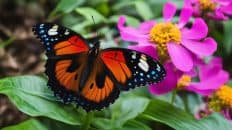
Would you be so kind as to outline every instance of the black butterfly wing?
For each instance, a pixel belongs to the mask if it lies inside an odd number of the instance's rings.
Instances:
[[[122,90],[128,90],[135,87],[139,86],[143,86],[149,84],[154,84],[160,82],[165,77],[166,73],[166,72],[163,66],[156,60],[146,54],[133,50],[128,49],[116,48],[109,48],[100,52],[100,56],[105,65],[110,72],[113,80],[120,88]]]
[[[64,27],[51,23],[41,23],[41,24],[34,25],[32,29],[35,35],[40,39],[46,50],[46,54],[48,58],[45,66],[46,70],[45,72],[48,77],[48,84],[54,92],[55,95],[59,97],[65,102],[69,102],[74,101],[80,97],[76,94],[79,92],[79,88],[80,76],[83,70],[86,65],[86,61],[88,56],[89,46],[86,40],[80,35]]]
[[[42,24],[37,24],[34,26],[33,26],[32,30],[37,37],[38,38],[40,39],[44,46],[46,50],[48,56],[61,55],[66,55],[79,53],[88,51],[89,50],[89,46],[87,41],[80,35],[71,30],[57,24],[51,23],[40,23]]]

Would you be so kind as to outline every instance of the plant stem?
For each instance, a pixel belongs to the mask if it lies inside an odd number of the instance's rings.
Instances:
[[[182,98],[184,106],[186,112],[191,113],[189,108],[188,105],[188,100],[187,96],[183,96]]]
[[[171,103],[173,105],[175,101],[177,91],[175,90],[177,89],[173,90],[172,94]]]
[[[83,127],[83,130],[88,130],[92,119],[94,116],[94,112],[89,112],[86,117]]]

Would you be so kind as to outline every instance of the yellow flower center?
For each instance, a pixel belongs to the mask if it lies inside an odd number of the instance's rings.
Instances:
[[[178,80],[177,85],[177,89],[180,90],[181,90],[185,87],[189,85],[191,81],[191,77],[188,75],[182,75],[180,79]]]
[[[216,7],[216,3],[211,0],[199,0],[201,10],[206,11],[214,11]]]
[[[216,111],[220,111],[222,108],[227,107],[232,108],[232,89],[231,87],[227,85],[224,85],[220,87],[214,94],[210,99],[209,106],[211,108]]]
[[[149,35],[150,39],[150,41],[156,44],[157,45],[157,49],[160,57],[166,57],[167,55],[167,49],[166,44],[169,42],[174,42],[178,44],[180,44],[181,40],[181,32],[178,27],[174,24],[170,23],[157,23],[159,24],[155,24],[150,31]]]
[[[225,85],[221,87],[220,88],[217,92],[216,90],[216,96],[223,102],[220,102],[224,105],[228,105],[226,106],[232,107],[232,88],[226,85]]]

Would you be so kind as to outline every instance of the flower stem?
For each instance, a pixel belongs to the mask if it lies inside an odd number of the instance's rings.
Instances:
[[[94,116],[94,112],[89,112],[86,117],[83,127],[83,130],[88,130],[92,119]]]
[[[172,93],[171,104],[173,105],[175,101],[177,91],[176,90],[176,89],[172,91]]]
[[[182,97],[182,98],[184,106],[186,112],[191,113],[188,105],[188,100],[187,96],[186,96]]]

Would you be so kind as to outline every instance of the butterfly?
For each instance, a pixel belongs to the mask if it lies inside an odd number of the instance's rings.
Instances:
[[[46,51],[46,55],[48,58],[45,66],[46,70],[45,72],[48,77],[48,86],[54,91],[54,95],[59,98],[65,103],[75,103],[87,111],[96,110],[100,110],[105,107],[107,107],[117,99],[121,91],[126,91],[132,88],[160,82],[165,77],[166,73],[164,67],[156,60],[146,54],[133,50],[121,48],[114,48],[100,49],[100,44],[99,40],[92,41],[84,38],[80,35],[71,30],[56,24],[50,23],[43,23],[34,25],[32,29],[34,33],[41,41]]]

